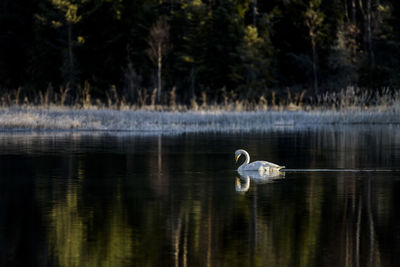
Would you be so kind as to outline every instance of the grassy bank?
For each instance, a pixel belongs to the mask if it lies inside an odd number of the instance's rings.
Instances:
[[[30,108],[12,107],[0,109],[0,129],[8,131],[13,130],[79,130],[100,131],[143,131],[184,132],[221,132],[244,131],[263,131],[278,127],[305,127],[323,125],[331,125],[374,124],[378,125],[387,124],[400,124],[400,109],[394,109],[382,111],[372,110],[322,111],[250,111],[246,112],[226,111],[189,111],[183,112],[165,111],[127,110],[94,109],[78,110],[67,108]]]
[[[223,94],[219,100],[209,100],[204,92],[199,99],[193,98],[190,104],[184,105],[177,103],[174,91],[170,92],[168,98],[160,105],[155,103],[155,92],[149,95],[143,93],[142,100],[134,103],[127,102],[124,96],[120,97],[114,87],[107,96],[106,100],[93,99],[90,94],[90,87],[88,83],[73,99],[67,90],[61,90],[55,93],[51,87],[43,94],[29,98],[20,89],[5,94],[1,97],[0,118],[0,130],[78,130],[101,131],[149,131],[192,132],[229,131],[262,131],[277,127],[304,127],[320,125],[383,124],[400,124],[400,91],[387,90],[371,91],[350,87],[338,92],[322,94],[312,99],[305,100],[305,92],[293,93],[288,89],[286,97],[277,98],[273,91],[268,97],[260,96],[260,100],[254,101],[241,100],[232,95]]]

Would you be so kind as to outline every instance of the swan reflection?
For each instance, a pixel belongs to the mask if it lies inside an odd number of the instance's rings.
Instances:
[[[285,173],[280,171],[276,172],[269,172],[249,171],[238,171],[240,178],[236,176],[235,183],[235,190],[238,192],[246,192],[249,190],[250,186],[250,180],[254,183],[258,184],[271,183],[285,178]]]

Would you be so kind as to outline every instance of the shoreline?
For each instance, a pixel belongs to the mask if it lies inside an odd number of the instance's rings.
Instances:
[[[44,108],[36,107],[30,108],[20,107],[0,108],[0,132],[19,131],[76,131],[89,132],[93,131],[106,132],[157,132],[184,133],[195,132],[199,133],[214,132],[244,132],[255,131],[260,132],[283,127],[290,128],[317,127],[322,126],[377,125],[400,125],[400,111],[396,108],[390,108],[386,110],[362,110],[350,109],[338,111],[330,110],[294,111],[225,111],[221,110],[199,111],[159,111],[137,110],[85,109],[78,110],[70,108]]]

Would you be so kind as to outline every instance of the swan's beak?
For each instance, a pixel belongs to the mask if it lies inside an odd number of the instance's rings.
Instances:
[[[238,177],[236,177],[235,182],[235,187],[239,189],[240,189],[241,185],[240,181]]]
[[[235,162],[237,162],[239,157],[236,155],[235,156]]]

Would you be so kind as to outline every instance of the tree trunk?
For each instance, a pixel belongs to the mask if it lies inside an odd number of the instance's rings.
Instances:
[[[68,58],[67,69],[66,78],[67,80],[70,84],[70,86],[73,86],[73,68],[74,64],[73,59],[73,51],[72,32],[72,24],[70,23],[68,23]]]
[[[252,7],[253,11],[252,9],[253,15],[253,26],[256,27],[257,25],[257,0],[253,0],[253,9]]]
[[[157,102],[160,103],[162,87],[161,83],[162,65],[162,55],[161,46],[159,43],[158,48],[158,53],[157,70]]]
[[[352,9],[352,15],[351,24],[352,22],[355,26],[356,24],[356,4],[355,0],[353,0],[351,1]]]
[[[315,38],[312,38],[311,43],[312,41],[312,60],[313,78],[313,86],[315,94],[318,94],[319,88],[318,90],[318,85],[317,68],[317,57],[316,46],[316,42]]]
[[[371,0],[367,0],[366,25],[366,42],[368,54],[368,58],[370,71],[372,71],[372,69],[375,64],[374,60],[374,56],[372,44],[372,36],[371,23],[372,25],[371,18]]]
[[[190,74],[190,78],[191,82],[190,91],[189,100],[193,99],[193,98],[195,95],[195,71],[193,65],[191,68]]]
[[[372,74],[373,67],[375,64],[373,49],[372,44],[372,31],[371,27],[372,21],[371,0],[367,0],[366,2],[366,6],[365,10],[363,4],[362,0],[359,0],[359,5],[363,18],[364,34],[363,32],[364,38],[364,48],[367,54],[368,58],[368,63],[369,73]]]

